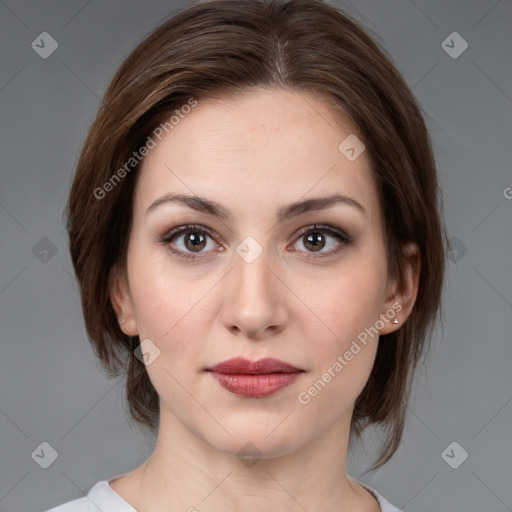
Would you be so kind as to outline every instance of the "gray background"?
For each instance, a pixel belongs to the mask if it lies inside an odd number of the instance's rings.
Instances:
[[[142,463],[151,453],[155,439],[127,423],[121,379],[108,380],[101,374],[87,341],[62,222],[62,212],[80,148],[110,78],[131,49],[182,2],[166,1],[4,0],[0,2],[0,46],[1,170],[0,213],[1,243],[0,306],[2,341],[0,404],[1,453],[0,510],[34,512],[83,496],[95,482],[127,471]],[[436,333],[428,368],[420,374],[402,445],[391,463],[372,474],[363,474],[375,454],[378,433],[366,435],[366,450],[357,449],[350,461],[349,474],[378,489],[387,499],[407,512],[496,512],[512,510],[512,403],[512,351],[510,347],[512,292],[510,267],[512,200],[511,150],[512,116],[511,38],[512,1],[484,1],[398,0],[383,2],[358,0],[351,3],[330,1],[359,19],[391,55],[424,109],[434,145],[444,194],[446,223],[453,246],[445,295],[446,327]],[[30,45],[45,30],[58,42],[58,49],[45,60]],[[470,46],[457,58],[450,57],[441,44],[455,30]],[[44,470],[32,455],[44,441],[58,451],[58,458]],[[453,465],[466,450],[470,457],[455,470],[440,455],[454,440],[461,446],[447,452]]]

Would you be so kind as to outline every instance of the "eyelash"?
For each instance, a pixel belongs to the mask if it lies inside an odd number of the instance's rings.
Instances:
[[[352,239],[342,231],[332,226],[320,224],[316,224],[300,229],[297,235],[296,242],[305,235],[311,233],[326,233],[338,240],[340,244],[337,248],[326,253],[316,255],[309,251],[304,258],[308,260],[326,257],[336,254],[346,246],[352,243]],[[197,232],[205,234],[215,241],[217,237],[215,233],[207,227],[200,225],[185,225],[173,229],[159,237],[157,241],[163,245],[168,247],[173,254],[180,258],[191,261],[203,257],[189,253],[185,253],[172,247],[171,241],[181,235],[191,232]]]

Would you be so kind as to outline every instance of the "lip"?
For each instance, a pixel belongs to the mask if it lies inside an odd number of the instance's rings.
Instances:
[[[255,361],[250,361],[244,358],[238,357],[220,363],[210,368],[205,369],[217,380],[222,387],[235,394],[251,398],[256,398],[269,396],[289,385],[297,379],[304,371],[289,364],[279,360],[271,358],[265,358]]]
[[[304,371],[285,362],[272,358],[265,358],[254,361],[251,361],[241,357],[237,357],[222,362],[206,370],[222,374],[228,374],[261,375],[275,373],[295,373]]]

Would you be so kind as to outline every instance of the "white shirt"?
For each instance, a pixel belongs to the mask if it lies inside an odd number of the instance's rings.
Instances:
[[[119,496],[110,486],[108,480],[103,480],[96,483],[90,490],[87,496],[67,502],[61,505],[44,512],[138,512],[133,507]],[[381,508],[381,512],[402,512],[386,500],[376,491],[363,484],[360,484],[375,496],[378,501]]]

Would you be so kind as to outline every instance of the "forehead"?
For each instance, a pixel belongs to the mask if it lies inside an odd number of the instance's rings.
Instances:
[[[144,210],[160,195],[172,191],[211,197],[223,204],[237,203],[249,213],[260,214],[263,205],[271,206],[295,201],[305,196],[316,196],[335,191],[354,196],[374,217],[378,217],[376,189],[371,176],[369,155],[364,151],[355,159],[347,158],[346,148],[363,139],[354,124],[322,97],[313,93],[281,90],[252,91],[237,97],[225,97],[200,100],[187,114],[182,113],[174,127],[159,140],[155,139],[156,145],[144,159],[138,180],[135,207]]]

